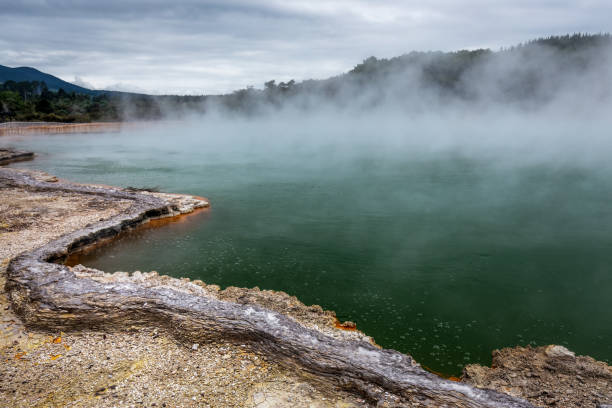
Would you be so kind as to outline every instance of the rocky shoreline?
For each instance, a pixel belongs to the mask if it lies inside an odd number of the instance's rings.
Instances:
[[[9,149],[0,149],[0,165],[3,165],[18,161],[30,160],[34,158],[34,153]]]
[[[472,407],[593,406],[612,402],[612,372],[609,366],[586,357],[575,357],[563,348],[507,349],[505,362],[490,369],[468,365],[461,383],[443,379],[422,369],[410,356],[376,346],[370,338],[357,330],[342,330],[334,315],[316,306],[306,306],[286,293],[251,289],[229,288],[149,273],[106,273],[81,266],[71,267],[60,264],[68,255],[98,241],[109,238],[152,219],[186,213],[209,204],[191,196],[129,191],[110,187],[82,185],[61,181],[47,175],[2,168],[0,172],[0,190],[8,200],[0,206],[37,197],[46,200],[66,199],[66,208],[82,205],[82,219],[62,229],[50,221],[51,230],[39,242],[9,246],[1,254],[4,259],[6,314],[15,313],[16,337],[2,348],[2,379],[0,397],[16,406],[199,406],[343,406]],[[11,220],[0,220],[7,230],[0,237],[0,244],[12,242],[32,226],[11,230]],[[64,390],[58,393],[45,384],[41,370],[52,368]],[[93,374],[85,372],[98,365],[100,352],[116,365]],[[549,367],[563,367],[567,381],[537,373]],[[154,376],[174,366],[165,354],[173,354],[182,367],[160,378]],[[119,361],[107,343],[122,344]],[[511,355],[520,356],[523,365],[508,364]],[[25,351],[32,338],[41,339],[30,351]],[[24,388],[41,390],[38,397],[32,392],[19,394]],[[532,369],[525,366],[540,360],[545,362]],[[19,385],[14,378],[28,378],[27,383]],[[77,378],[71,377],[82,370],[87,375]],[[64,346],[63,353],[47,352]],[[79,348],[86,356],[71,355]],[[89,378],[89,384],[80,384],[83,378]],[[154,386],[156,392],[144,392]],[[206,370],[192,370],[206,365]]]

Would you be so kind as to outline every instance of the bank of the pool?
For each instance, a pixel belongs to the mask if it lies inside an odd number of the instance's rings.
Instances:
[[[370,338],[355,329],[353,324],[339,324],[333,313],[316,306],[307,306],[285,293],[255,289],[230,288],[224,289],[199,281],[172,278],[154,273],[107,273],[80,266],[71,267],[63,264],[73,253],[114,238],[126,231],[177,217],[208,205],[207,201],[191,196],[136,191],[104,186],[80,185],[5,168],[0,170],[0,177],[7,186],[37,193],[101,198],[109,204],[121,203],[122,209],[110,218],[98,220],[33,248],[11,259],[7,269],[7,291],[13,308],[28,325],[40,329],[66,332],[96,330],[112,332],[140,328],[160,328],[179,341],[188,344],[185,354],[205,343],[224,342],[236,344],[285,368],[299,373],[328,392],[336,390],[355,395],[370,404],[389,404],[411,406],[503,407],[528,407],[532,405],[523,398],[533,401],[564,401],[566,406],[574,406],[567,391],[575,386],[558,381],[547,383],[536,367],[527,365],[542,355],[539,368],[556,367],[560,373],[575,372],[577,381],[610,384],[612,375],[608,366],[588,358],[577,357],[564,348],[527,349],[526,365],[518,369],[501,358],[495,360],[505,371],[512,369],[523,378],[537,378],[509,388],[501,382],[502,372],[466,368],[464,379],[467,383],[505,391],[511,395],[446,380],[425,371],[410,356],[375,346]],[[595,387],[597,403],[607,403],[612,397],[605,387]],[[527,394],[536,385],[547,392]]]

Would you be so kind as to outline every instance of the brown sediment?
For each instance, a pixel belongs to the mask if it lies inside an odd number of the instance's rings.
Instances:
[[[0,125],[0,136],[17,135],[50,134],[85,133],[92,133],[115,132],[120,131],[123,125],[121,122],[105,122],[83,123],[55,123],[49,122],[39,123],[17,122],[7,122]]]
[[[563,346],[551,345],[540,347],[522,347],[506,348],[493,351],[491,368],[473,364],[465,367],[461,381],[480,387],[499,390],[528,400],[536,406],[553,407],[609,407],[612,402],[612,366],[587,356],[578,356]]]

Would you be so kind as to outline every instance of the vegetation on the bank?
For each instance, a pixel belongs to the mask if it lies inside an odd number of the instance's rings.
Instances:
[[[322,100],[340,107],[357,102],[366,108],[392,98],[395,104],[410,106],[425,99],[434,97],[440,100],[477,100],[485,95],[497,102],[520,102],[543,103],[569,78],[580,80],[582,73],[598,64],[606,64],[612,42],[610,34],[590,35],[577,34],[542,38],[496,52],[486,49],[451,52],[415,52],[389,59],[368,58],[347,73],[324,80],[289,81],[277,83],[273,80],[266,82],[262,90],[249,87],[229,94],[216,96],[157,96],[117,92],[93,91],[89,93],[67,92],[63,89],[49,90],[44,81],[6,81],[0,85],[0,121],[49,121],[72,122],[146,120],[192,113],[203,113],[211,109],[223,109],[227,111],[254,114],[264,108],[273,109],[291,104],[302,109],[316,106]]]
[[[45,121],[68,122],[85,122],[103,120],[118,120],[119,116],[117,106],[111,103],[107,95],[92,96],[73,92],[69,94],[62,89],[55,92],[49,91],[45,82],[33,81],[21,82],[7,81],[0,85],[0,120],[5,121],[15,120],[20,121]]]

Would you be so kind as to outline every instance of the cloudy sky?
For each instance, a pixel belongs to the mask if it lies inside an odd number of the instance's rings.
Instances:
[[[62,0],[0,0],[0,65],[31,66],[73,82],[96,88],[165,93],[194,94],[226,92],[251,85],[260,88],[265,80],[285,81],[291,79],[325,78],[348,70],[368,56],[389,57],[415,50],[448,50],[483,47],[497,49],[539,36],[577,32],[612,32],[612,0],[318,0],[116,0],[94,1]]]

